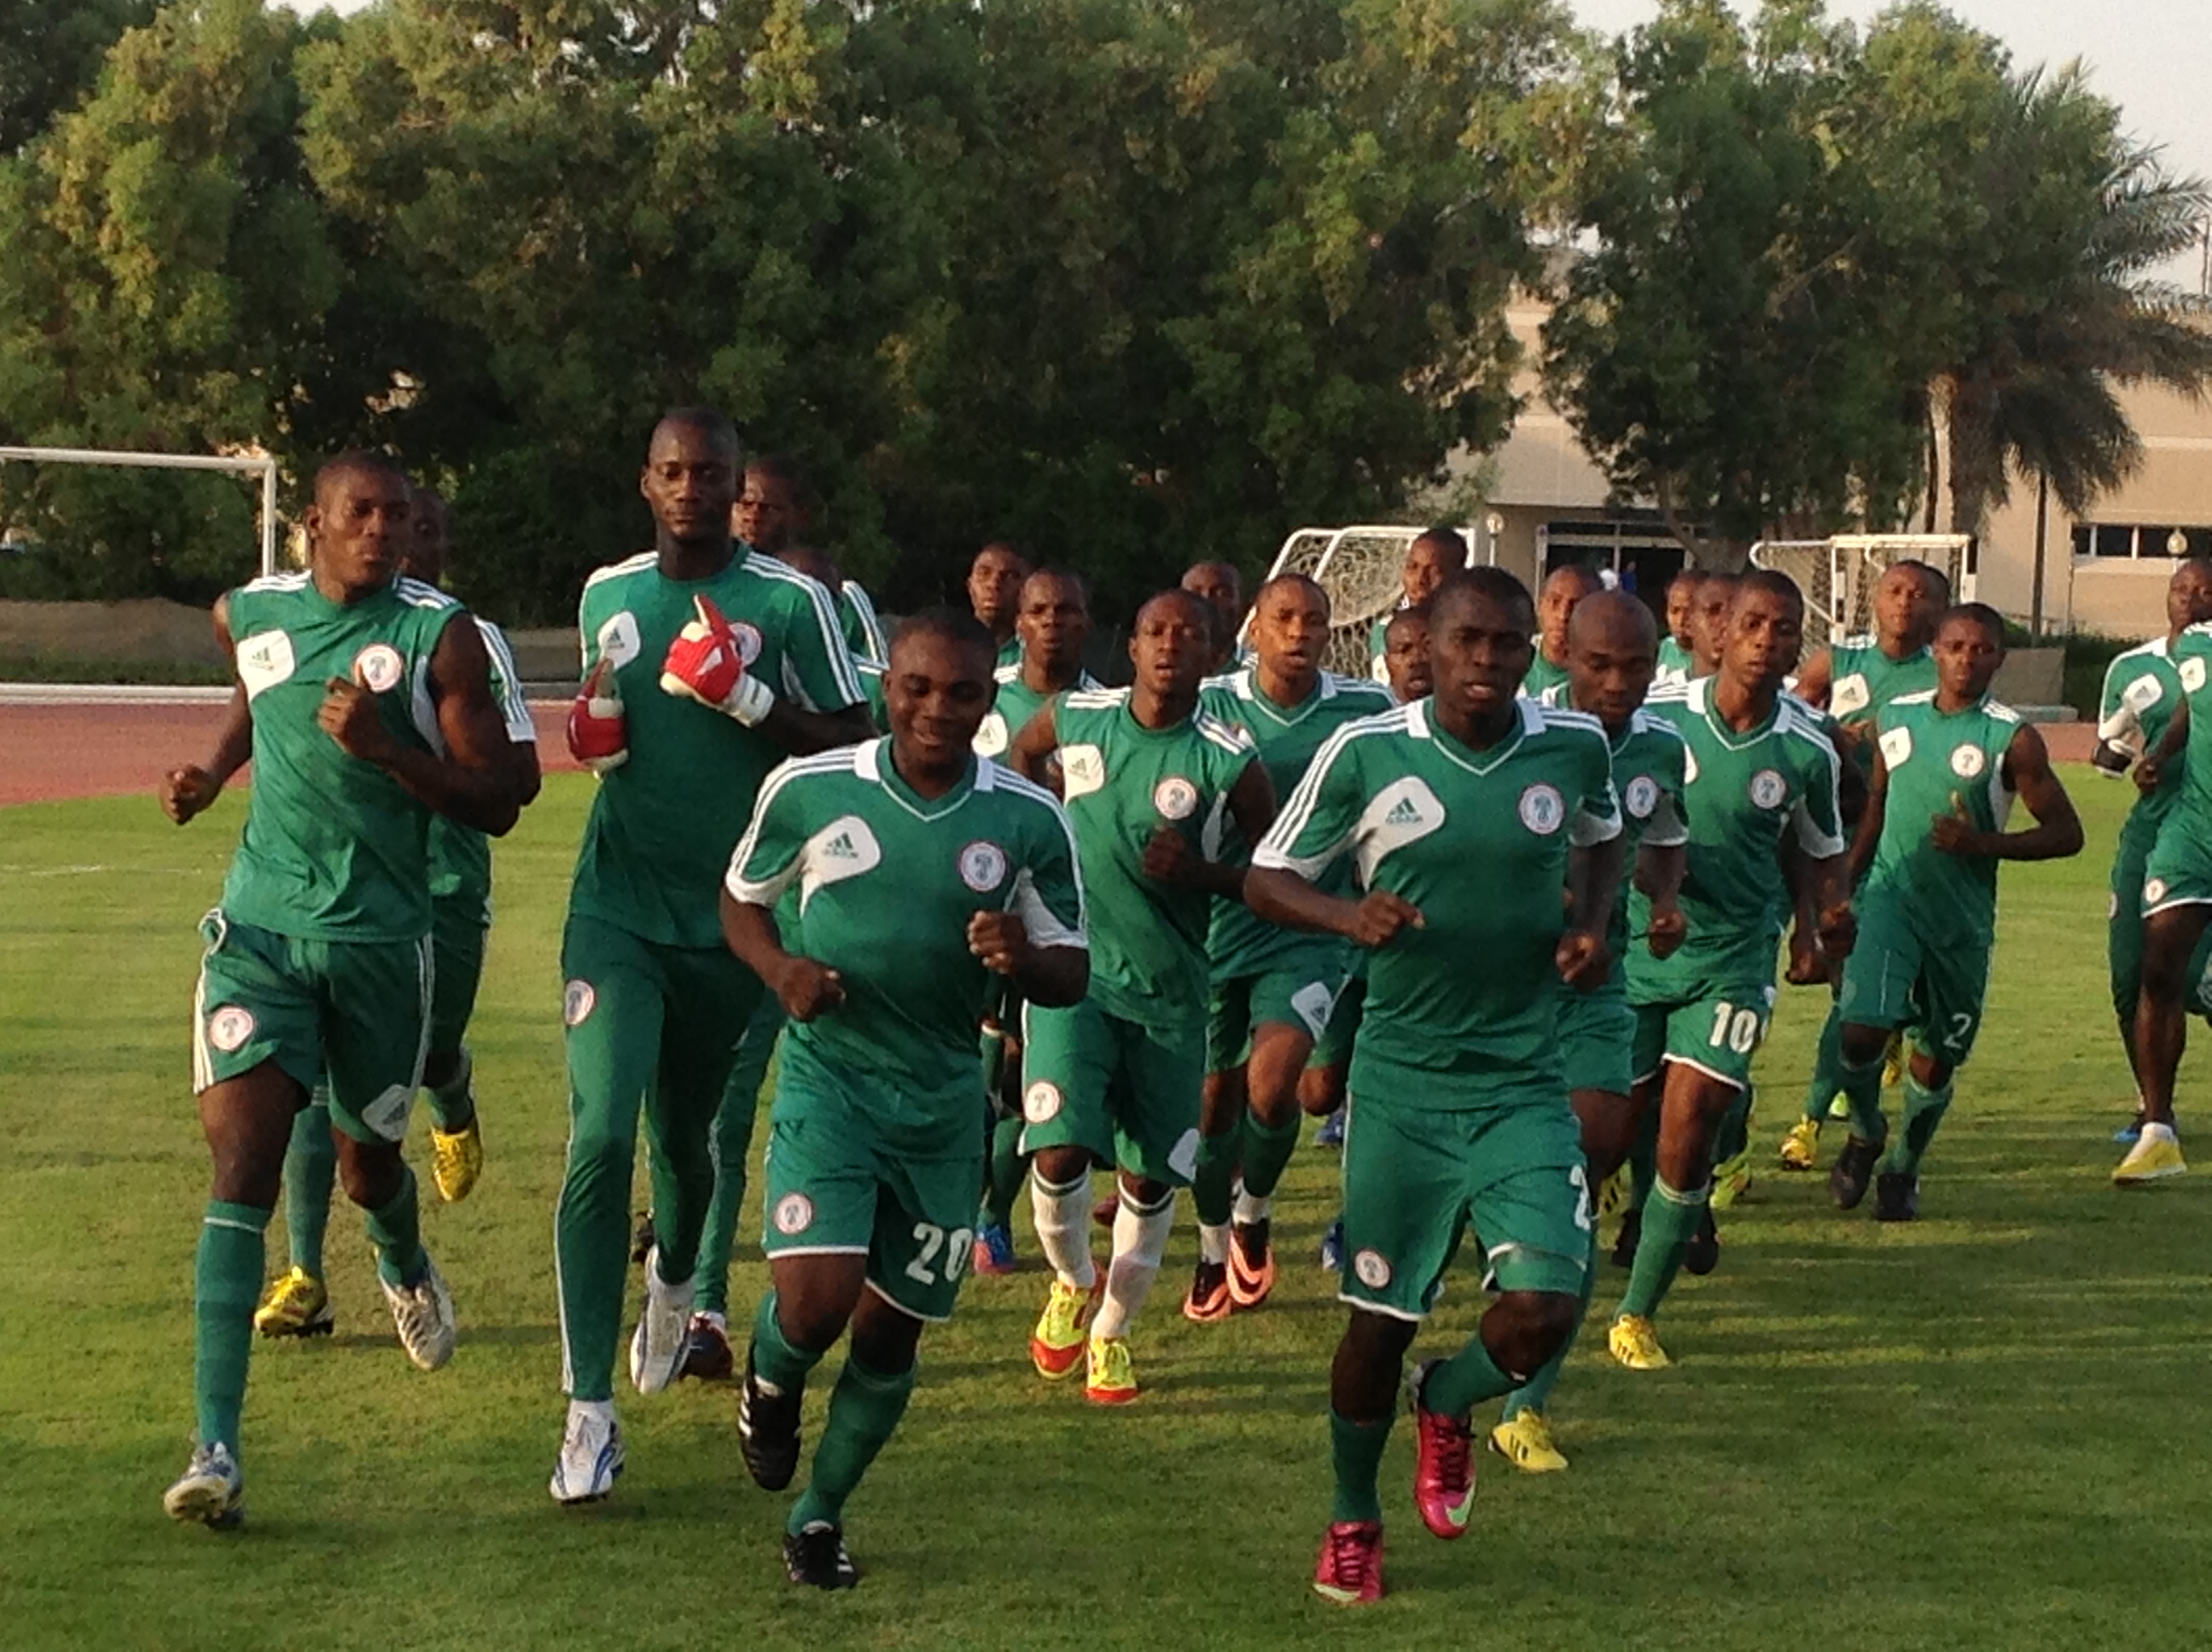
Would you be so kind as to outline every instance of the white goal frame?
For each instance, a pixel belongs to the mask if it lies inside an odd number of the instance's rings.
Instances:
[[[1785,573],[1803,588],[1809,608],[1819,611],[1829,646],[1863,629],[1862,610],[1883,572],[1895,562],[1917,559],[1942,570],[1950,580],[1954,602],[1963,603],[1974,599],[1976,579],[1968,564],[1972,538],[1955,534],[1845,534],[1815,541],[1759,541],[1753,545],[1747,556],[1751,566]],[[1808,636],[1808,648],[1818,646],[1816,639]]]
[[[276,509],[277,461],[271,457],[172,454],[115,450],[0,446],[0,461],[116,466],[209,471],[258,477],[260,483],[259,529],[260,574],[265,577],[276,571],[277,513]]]
[[[1307,526],[1288,534],[1268,569],[1269,580],[1287,573],[1304,574],[1318,583],[1331,598],[1331,637],[1323,666],[1343,676],[1368,676],[1367,634],[1373,623],[1395,610],[1401,594],[1401,573],[1406,548],[1427,530],[1425,525],[1358,524],[1338,527]],[[1387,579],[1370,566],[1348,586],[1337,567],[1348,545],[1358,547],[1349,555],[1370,556],[1378,547],[1389,549]],[[1488,562],[1496,562],[1496,531],[1484,533],[1470,524],[1457,528],[1466,549],[1463,566],[1475,566],[1477,545],[1486,546]],[[1237,632],[1240,645],[1249,638],[1251,617],[1248,612]]]

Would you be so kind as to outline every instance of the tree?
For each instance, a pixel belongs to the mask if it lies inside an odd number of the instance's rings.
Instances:
[[[75,106],[96,80],[107,48],[126,30],[151,21],[157,0],[0,0],[0,155],[14,155],[46,131],[56,117]]]

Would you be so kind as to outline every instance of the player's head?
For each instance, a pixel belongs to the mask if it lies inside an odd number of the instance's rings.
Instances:
[[[1309,576],[1297,573],[1274,576],[1261,587],[1253,607],[1250,639],[1257,656],[1270,670],[1295,677],[1304,677],[1320,670],[1329,639],[1330,602],[1324,590]]]
[[[788,568],[825,586],[834,596],[842,584],[842,574],[833,558],[827,553],[794,540],[787,539],[774,555]],[[738,510],[743,511],[742,501]]]
[[[1668,632],[1678,646],[1688,651],[1692,647],[1692,625],[1698,589],[1704,577],[1699,570],[1685,568],[1675,575],[1668,586],[1666,602],[1666,616]]]
[[[1186,570],[1179,581],[1181,588],[1200,597],[1209,605],[1215,617],[1214,641],[1217,657],[1224,656],[1234,649],[1236,635],[1243,618],[1243,602],[1240,574],[1234,565],[1223,561],[1213,560],[1197,562]]]
[[[1880,641],[1909,648],[1922,646],[1932,637],[1936,622],[1951,603],[1949,580],[1943,573],[1926,562],[1909,559],[1893,563],[1885,570],[1876,586],[1873,607]]]
[[[1178,588],[1159,593],[1145,603],[1137,612],[1128,646],[1138,686],[1164,700],[1179,701],[1194,696],[1213,658],[1215,616],[1210,604],[1196,594]]]
[[[1635,597],[1616,591],[1593,593],[1576,607],[1570,623],[1567,649],[1573,708],[1596,715],[1610,731],[1619,732],[1644,702],[1656,668],[1657,627],[1649,608]]]
[[[968,761],[975,735],[995,696],[996,644],[990,632],[971,615],[950,607],[933,608],[902,621],[890,638],[883,689],[896,758],[902,773],[957,773]]]
[[[1467,546],[1458,531],[1447,525],[1435,525],[1425,530],[1409,544],[1401,567],[1401,586],[1405,603],[1408,607],[1427,602],[1448,576],[1465,568]]]
[[[2212,559],[2193,557],[2181,561],[2170,579],[2166,594],[2166,614],[2170,629],[2176,631],[2212,619]]]
[[[1721,670],[1744,686],[1766,691],[1778,687],[1799,661],[1803,637],[1804,600],[1802,590],[1790,577],[1776,570],[1754,568],[1742,574],[1736,582],[1729,611]]]
[[[1602,587],[1595,571],[1581,563],[1567,563],[1554,569],[1544,581],[1536,606],[1540,639],[1546,657],[1558,663],[1566,657],[1570,622],[1576,607]]]
[[[740,480],[741,446],[733,426],[720,411],[706,406],[673,409],[661,418],[652,434],[640,486],[662,537],[681,546],[709,546],[726,543]]]
[[[1525,586],[1510,573],[1493,566],[1462,570],[1443,582],[1430,602],[1430,648],[1434,696],[1441,713],[1463,723],[1486,721],[1510,706],[1532,662],[1534,605]]]
[[[1981,603],[1968,603],[1945,609],[1936,622],[1932,649],[1939,680],[1947,696],[1955,701],[1972,701],[1985,694],[2006,654],[2003,620],[1995,609]]]
[[[996,539],[982,547],[974,557],[967,579],[967,591],[974,616],[998,636],[1010,635],[1014,625],[1021,587],[1031,571],[1028,559],[1009,542]]]
[[[1711,571],[1701,575],[1693,601],[1690,644],[1697,675],[1711,675],[1717,671],[1726,645],[1729,611],[1741,576],[1733,572]]]
[[[434,586],[443,585],[450,556],[450,525],[447,504],[437,490],[418,484],[410,490],[411,529],[401,562],[401,572],[406,576]]]
[[[757,550],[788,561],[785,548],[806,534],[813,518],[811,498],[805,476],[794,460],[780,454],[763,454],[745,463],[740,489],[732,516],[732,529],[737,537]]]
[[[1400,704],[1426,697],[1433,689],[1433,672],[1430,653],[1430,605],[1426,602],[1398,610],[1389,619],[1385,629],[1383,660],[1388,685]]]
[[[1030,574],[1020,588],[1016,628],[1026,661],[1036,662],[1054,676],[1071,669],[1079,663],[1088,636],[1091,621],[1088,586],[1080,575],[1064,568],[1047,568]]]
[[[313,501],[305,518],[311,563],[348,592],[367,592],[386,586],[398,574],[411,539],[410,489],[403,471],[389,459],[368,450],[349,450],[325,462],[315,474]]]

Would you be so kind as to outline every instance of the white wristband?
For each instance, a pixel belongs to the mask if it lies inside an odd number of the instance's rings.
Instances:
[[[757,727],[771,714],[776,703],[776,696],[765,683],[749,674],[743,677],[725,703],[725,711],[742,726],[750,728]]]

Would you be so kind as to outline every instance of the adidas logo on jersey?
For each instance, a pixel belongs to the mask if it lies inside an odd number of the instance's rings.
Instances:
[[[835,859],[858,860],[860,857],[859,851],[848,832],[840,832],[824,845],[822,853],[825,858]]]
[[[1401,798],[1386,815],[1384,823],[1393,827],[1420,824],[1423,817],[1419,809],[1410,798]]]

